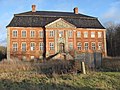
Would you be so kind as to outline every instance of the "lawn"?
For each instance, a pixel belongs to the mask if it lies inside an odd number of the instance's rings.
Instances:
[[[109,90],[120,90],[120,72],[91,72],[85,75],[81,74],[74,75],[72,74],[67,74],[61,75],[53,74],[52,78],[45,75],[42,75],[32,71],[24,71],[19,72],[15,71],[17,72],[5,72],[0,74],[0,90]]]

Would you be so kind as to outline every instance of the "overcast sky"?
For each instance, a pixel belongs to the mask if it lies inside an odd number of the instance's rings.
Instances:
[[[103,23],[109,22],[120,23],[120,0],[0,0],[0,45],[6,45],[7,32],[6,27],[10,22],[13,17],[14,14],[29,11],[31,11],[31,5],[34,4],[37,6],[37,11],[56,11],[73,12],[73,7],[78,7],[79,9],[79,13],[80,13],[96,17],[98,17],[98,18],[103,25],[105,24]]]

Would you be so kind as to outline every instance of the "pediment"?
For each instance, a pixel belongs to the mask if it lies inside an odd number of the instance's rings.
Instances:
[[[72,24],[61,18],[58,19],[50,23],[45,26],[47,28],[76,28],[76,26]]]

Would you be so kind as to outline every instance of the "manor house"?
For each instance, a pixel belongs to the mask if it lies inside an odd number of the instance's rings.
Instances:
[[[82,14],[77,11],[79,11],[77,7],[73,8],[73,12],[69,12],[49,11],[36,11],[36,5],[32,5],[32,10],[30,11],[17,14],[14,14],[14,16],[10,23],[8,24],[7,29],[7,58],[17,57],[20,59],[26,59],[28,60],[36,58],[46,59],[47,57],[54,56],[53,58],[59,58],[70,59],[74,58],[79,59],[79,56],[81,53],[90,52],[88,53],[101,52],[103,57],[107,55],[106,46],[106,30],[101,24],[98,19],[98,18]]]

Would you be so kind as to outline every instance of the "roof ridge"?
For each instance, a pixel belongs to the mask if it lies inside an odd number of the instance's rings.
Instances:
[[[27,16],[25,17],[29,16],[34,17],[32,16],[44,17],[53,17],[64,18],[64,17],[69,18],[69,17],[71,18],[75,18],[88,19],[98,19],[96,17],[92,18],[88,17],[81,17],[69,16],[55,16],[43,15],[45,16],[41,15],[14,15],[17,16]]]
[[[34,15],[35,16],[44,16],[42,15],[47,16],[62,16],[63,17],[67,16],[68,18],[68,16],[79,17],[83,17],[96,18],[96,17],[89,16],[84,14],[78,13],[79,14],[75,14],[72,12],[68,12],[54,11],[37,11],[35,12],[29,11],[25,12],[16,14],[13,15],[16,16],[27,16],[25,15],[29,16],[33,15],[32,16]]]

